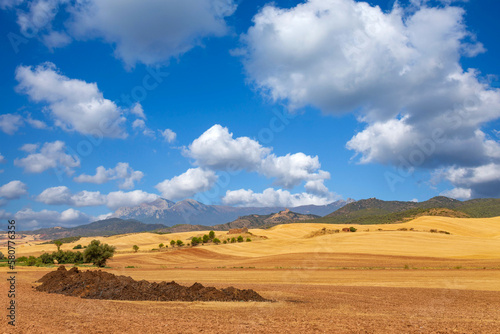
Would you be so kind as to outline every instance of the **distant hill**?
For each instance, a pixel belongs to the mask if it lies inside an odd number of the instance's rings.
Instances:
[[[477,199],[464,202],[442,196],[438,196],[422,202],[385,201],[372,198],[351,203],[322,218],[317,219],[313,222],[323,223],[342,224],[380,224],[402,222],[421,216],[428,215],[467,218],[482,218],[500,216],[500,199]]]
[[[18,232],[18,233],[37,235],[39,240],[51,240],[78,236],[85,237],[111,235],[130,233],[134,233],[150,231],[165,228],[165,225],[159,224],[145,224],[136,220],[126,220],[115,218],[108,219],[97,221],[89,224],[77,226],[72,228],[57,227],[47,228],[31,231]]]
[[[237,207],[217,205],[206,205],[191,199],[187,199],[176,203],[165,199],[159,198],[153,202],[146,203],[133,207],[124,207],[117,210],[113,215],[113,217],[124,219],[135,219],[145,223],[157,223],[169,226],[188,224],[209,226],[213,225],[224,224],[235,220],[242,216],[251,215],[267,215],[285,210],[285,207]],[[347,201],[339,200],[326,205],[321,206],[311,205],[294,207],[288,208],[292,211],[301,214],[310,214],[319,216],[323,216],[332,212],[355,200],[349,199]]]
[[[277,213],[266,215],[249,215],[240,217],[232,222],[213,226],[214,230],[227,230],[237,228],[241,228],[245,227],[250,228],[259,228],[266,227],[278,224],[289,223],[295,223],[301,221],[311,220],[316,218],[320,218],[319,216],[310,214],[302,214],[291,211],[287,209]]]
[[[172,233],[194,231],[210,230],[219,231],[245,227],[250,228],[262,228],[285,223],[292,223],[300,221],[312,220],[320,217],[316,215],[306,214],[302,214],[290,211],[288,208],[279,212],[266,215],[256,215],[258,214],[243,216],[238,218],[232,222],[210,226],[199,225],[181,224],[170,227],[163,228],[156,231],[162,233]]]

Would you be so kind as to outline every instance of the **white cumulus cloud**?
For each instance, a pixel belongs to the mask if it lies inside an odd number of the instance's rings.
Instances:
[[[262,207],[277,206],[292,207],[304,205],[326,205],[341,197],[330,193],[328,196],[320,196],[305,192],[293,194],[286,190],[279,189],[267,188],[261,193],[256,193],[251,190],[240,189],[232,191],[228,190],[222,200],[224,204],[246,207]]]
[[[195,46],[200,45],[204,37],[225,35],[228,31],[224,18],[231,15],[236,8],[232,0],[173,0],[169,1],[151,0],[125,2],[117,0],[92,0],[79,3],[68,10],[73,14],[70,23],[72,34],[80,39],[100,38],[116,46],[115,55],[124,61],[128,66],[132,66],[139,62],[147,64],[161,63],[186,52]]]
[[[166,141],[169,143],[173,143],[175,140],[177,136],[177,134],[173,131],[170,129],[166,129],[162,131],[160,130],[159,130],[165,141]]]
[[[218,178],[214,171],[200,168],[191,168],[182,174],[166,180],[156,185],[155,188],[159,190],[164,198],[171,200],[176,200],[192,196],[200,192],[206,191],[212,188]]]
[[[26,184],[18,180],[15,180],[1,186],[0,189],[0,197],[2,197],[6,199],[17,199],[24,195],[28,193]]]
[[[107,194],[102,194],[98,191],[94,192],[86,191],[81,191],[73,194],[67,186],[60,186],[45,189],[43,192],[36,197],[37,201],[50,205],[69,205],[79,207],[98,206],[105,205],[109,208],[114,210],[121,207],[130,207],[154,201],[159,197],[158,195],[145,192],[141,190],[136,190],[127,192],[121,191],[111,192]]]
[[[56,120],[55,124],[66,131],[75,131],[85,134],[123,138],[127,136],[123,128],[123,124],[126,118],[122,117],[121,111],[114,102],[104,98],[96,83],[88,83],[82,80],[71,79],[59,73],[54,64],[50,63],[45,63],[33,68],[29,66],[19,66],[16,71],[16,78],[19,83],[17,87],[18,91],[25,93],[35,102],[46,103],[52,115]]]
[[[392,10],[386,12],[365,2],[350,0],[310,0],[289,9],[282,9],[273,4],[267,5],[253,18],[253,24],[241,38],[242,47],[233,53],[242,57],[248,77],[261,91],[276,101],[285,102],[291,109],[313,106],[327,113],[338,114],[355,111],[359,121],[365,124],[365,129],[355,135],[347,144],[347,148],[356,152],[361,163],[381,163],[404,167],[432,169],[454,166],[476,168],[500,163],[500,143],[483,130],[484,125],[500,118],[500,90],[490,86],[477,70],[463,68],[461,62],[462,57],[473,57],[486,50],[464,24],[465,9],[451,5],[453,1],[445,1],[443,5],[431,7],[429,1],[414,1],[405,9],[397,1]]]
[[[40,173],[51,168],[60,168],[70,175],[75,171],[73,169],[80,166],[79,158],[65,153],[65,143],[61,141],[57,141],[51,142],[44,143],[39,152],[35,153],[38,146],[28,145],[24,145],[22,149],[29,152],[30,154],[24,158],[14,160],[14,165],[24,168],[25,172],[36,173]]]
[[[92,222],[93,218],[80,211],[71,208],[61,212],[48,210],[34,211],[31,209],[23,209],[14,214],[14,218],[19,224],[20,229],[27,230],[59,226],[66,227],[71,227]]]
[[[130,189],[135,186],[135,182],[139,182],[144,176],[143,172],[133,170],[129,165],[129,163],[119,162],[116,167],[107,169],[102,166],[96,167],[96,174],[92,175],[82,174],[74,178],[74,182],[85,183],[89,183],[102,184],[108,182],[112,180],[121,180],[119,183],[119,187],[122,189]]]

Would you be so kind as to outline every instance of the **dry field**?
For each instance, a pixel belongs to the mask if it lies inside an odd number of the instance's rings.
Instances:
[[[106,270],[115,274],[153,281],[175,281],[186,286],[198,282],[220,288],[230,286],[253,289],[266,298],[273,299],[274,303],[210,302],[132,302],[89,300],[33,291],[34,282],[52,269],[18,267],[17,299],[19,304],[16,333],[112,333],[116,332],[227,333],[294,333],[315,332],[338,333],[500,333],[500,217],[488,219],[466,219],[431,217],[421,217],[403,224],[359,226],[356,233],[335,233],[310,237],[323,228],[334,230],[345,226],[306,224],[280,225],[268,230],[252,229],[252,242],[150,251],[161,243],[168,244],[171,239],[189,242],[188,238],[204,234],[195,232],[162,235],[146,233],[100,238],[104,242],[117,246],[118,251]],[[56,250],[54,246],[29,242],[17,248],[18,256]],[[63,245],[63,249],[71,249],[77,244],[87,245],[92,238],[84,238],[73,244]],[[7,291],[7,281],[0,280],[0,291]],[[0,294],[1,305],[7,305],[6,292]],[[229,236],[224,232],[216,232],[221,241]],[[131,251],[134,243],[140,247],[138,254]],[[430,233],[431,229],[452,233]],[[8,331],[2,322],[2,332]]]

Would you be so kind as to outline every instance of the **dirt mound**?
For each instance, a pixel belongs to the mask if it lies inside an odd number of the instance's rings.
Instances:
[[[75,267],[67,271],[63,265],[56,270],[47,274],[37,281],[43,283],[35,290],[46,292],[91,299],[126,300],[136,301],[140,300],[157,301],[268,301],[253,290],[242,290],[230,287],[219,290],[213,287],[204,287],[201,283],[196,283],[189,287],[182,286],[173,281],[157,283],[143,280],[137,281],[127,276],[119,276],[101,271],[81,271]]]

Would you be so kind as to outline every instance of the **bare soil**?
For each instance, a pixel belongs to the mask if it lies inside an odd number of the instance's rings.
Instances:
[[[336,286],[335,280],[329,285],[299,284],[268,284],[265,275],[259,284],[236,284],[237,288],[257,290],[264,298],[278,301],[273,303],[247,302],[172,302],[97,300],[40,292],[33,288],[38,280],[51,270],[21,270],[17,276],[17,327],[13,330],[2,321],[0,333],[180,333],[385,333],[497,333],[500,326],[500,292],[451,289],[406,288],[362,286]],[[368,276],[373,272],[368,270],[352,270],[360,277]],[[0,291],[6,291],[8,281],[0,280]],[[0,297],[1,306],[7,304],[6,294],[2,293]],[[223,284],[214,284],[219,288],[233,282],[229,280]]]
[[[182,286],[173,281],[156,283],[144,280],[136,281],[127,276],[119,276],[99,270],[80,271],[76,266],[68,270],[62,264],[57,270],[48,273],[37,282],[43,283],[35,289],[38,291],[62,294],[68,296],[72,296],[90,299],[124,300],[135,301],[252,301],[263,302],[267,300],[251,289],[242,290],[231,287],[219,289],[212,287],[205,287],[198,282],[189,287]]]

